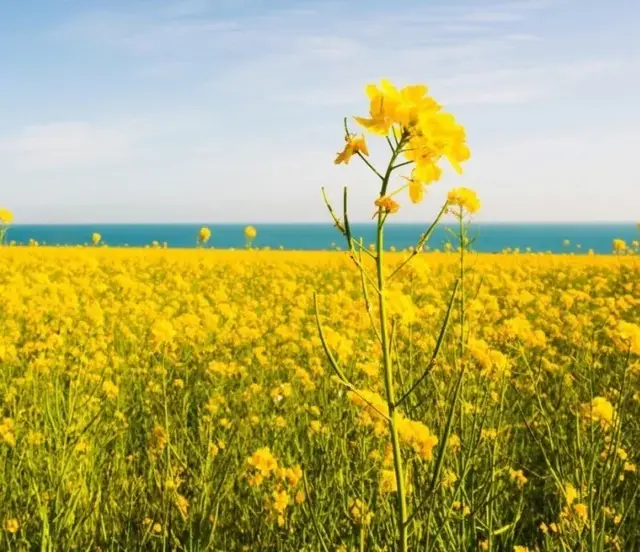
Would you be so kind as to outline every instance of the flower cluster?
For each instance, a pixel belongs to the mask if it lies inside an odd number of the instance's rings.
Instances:
[[[278,526],[283,526],[286,521],[287,510],[294,500],[299,505],[305,500],[304,492],[300,489],[295,492],[302,478],[302,471],[300,466],[287,467],[279,466],[277,459],[268,447],[262,447],[254,452],[247,460],[248,471],[247,476],[250,487],[260,488],[266,481],[270,483],[270,490],[265,493],[264,505],[270,517],[277,521]],[[296,492],[292,501],[290,494]]]
[[[198,235],[198,243],[201,244],[205,244],[210,240],[211,236],[211,231],[210,229],[206,227],[202,227],[199,232]]]
[[[394,149],[392,162],[402,155],[406,161],[400,163],[412,167],[410,177],[405,177],[407,184],[400,189],[408,188],[410,198],[413,203],[419,203],[423,200],[426,186],[440,179],[442,175],[441,161],[445,158],[458,173],[462,172],[462,163],[470,159],[470,151],[467,145],[465,128],[458,124],[452,115],[443,111],[441,105],[428,94],[428,88],[423,85],[409,85],[399,89],[384,78],[379,85],[371,84],[365,88],[369,101],[369,117],[355,117],[356,121],[369,133],[385,137]],[[363,158],[370,154],[364,136],[352,134],[347,129],[345,138],[346,142],[344,149],[335,158],[335,164],[343,163],[347,164],[355,154]],[[391,194],[383,193],[378,200],[384,205],[376,204],[387,213],[395,213],[398,209],[398,203],[390,201]],[[479,202],[472,206],[477,210]]]
[[[414,451],[420,457],[425,460],[430,460],[432,456],[432,451],[438,442],[437,437],[433,435],[427,426],[421,422],[408,419],[404,415],[397,413],[397,427],[400,440]],[[375,433],[381,436],[386,430],[386,418],[389,414],[387,403],[378,394],[365,390],[360,390],[356,392],[350,391],[348,395],[350,401],[361,408],[360,417],[360,423],[365,426],[373,426]]]
[[[603,429],[608,429],[612,428],[615,422],[616,414],[615,410],[610,401],[603,397],[599,396],[594,398],[591,402],[583,405],[582,408],[582,413],[585,420],[599,423]]]

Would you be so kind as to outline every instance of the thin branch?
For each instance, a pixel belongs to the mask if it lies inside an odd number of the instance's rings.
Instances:
[[[349,222],[348,217],[348,191],[346,185],[343,190],[343,207],[344,229],[344,233],[348,243],[349,247],[351,243],[351,231]],[[345,126],[346,124],[346,117],[345,119]]]
[[[361,160],[382,180],[384,179],[384,178],[380,172],[372,165],[360,151],[355,152]]]
[[[446,201],[438,214],[436,218],[427,230],[421,237],[416,246],[409,257],[402,262],[391,274],[388,279],[390,280],[407,264],[418,254],[426,242],[430,237],[439,221],[443,215],[446,210],[448,204]]]
[[[351,258],[358,267],[366,278],[367,278],[369,282],[374,288],[377,293],[380,294],[380,291],[375,280],[371,276],[366,269],[358,259],[356,259],[352,249]]]
[[[387,135],[386,140],[392,152],[396,151],[395,150],[395,148],[391,142],[391,141]],[[396,140],[396,144],[397,144],[397,140],[395,138],[395,133],[394,136],[393,134],[395,142]]]
[[[362,244],[362,239],[358,240],[354,238],[352,238],[352,243],[359,246],[360,248],[359,252],[363,252],[365,253],[371,258],[375,260],[376,256],[374,252],[373,254],[368,248],[364,247],[363,242]]]
[[[333,218],[335,225],[342,234],[346,236],[346,232],[345,228],[335,213],[327,197],[325,188],[323,187],[321,188],[324,201],[332,218]]]
[[[389,416],[381,411],[361,394],[359,390],[347,379],[330,350],[328,346],[322,325],[319,318],[317,298],[317,294],[314,290],[314,306],[316,323],[323,348],[332,367],[342,384],[346,386],[351,391],[376,411],[381,417],[387,421],[390,421]]]
[[[314,301],[314,307],[316,323],[319,334],[323,347],[331,365],[341,381],[345,382],[351,385],[350,383],[340,368],[335,358],[328,347],[325,335],[324,330],[320,321],[319,316],[317,297],[317,293],[314,291],[313,295]]]
[[[414,161],[410,160],[411,161],[406,161],[398,164],[392,167],[392,170],[395,170],[404,166],[414,163]]]
[[[314,529],[324,552],[329,552],[328,548],[325,543],[323,537],[321,533],[320,528],[314,513],[311,505],[309,505],[308,508]],[[310,500],[310,496],[308,484],[306,476],[306,469],[302,471],[303,479],[303,483],[308,502]]]
[[[434,472],[427,495],[406,520],[406,525],[408,525],[432,496],[434,496],[434,492],[438,481],[443,464],[454,415],[455,408],[457,404],[465,370],[464,366],[462,366],[460,372],[456,385],[453,398],[450,407],[443,437],[441,445],[439,449]]]
[[[344,117],[343,120],[343,124],[345,132],[345,139],[348,139],[351,135],[352,134],[349,129],[347,123],[347,117]]]
[[[460,280],[458,279],[455,284],[454,287],[443,322],[439,336],[433,353],[431,359],[422,375],[396,403],[396,407],[400,406],[413,392],[431,372],[435,364],[442,344],[445,336],[453,306]]]
[[[380,332],[375,323],[373,316],[371,303],[369,299],[369,296],[365,279],[364,275],[361,271],[361,284],[366,308],[370,321],[372,327],[380,343],[382,343],[382,338]],[[360,262],[362,261],[361,252],[359,254],[360,258]],[[361,248],[362,246],[361,242],[360,244]]]

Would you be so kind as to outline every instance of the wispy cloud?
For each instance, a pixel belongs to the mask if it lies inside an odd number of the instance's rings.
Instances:
[[[587,61],[576,63],[560,63],[518,68],[478,71],[437,80],[433,84],[449,105],[473,104],[511,104],[526,103],[553,95],[554,92],[561,91],[595,75],[611,75],[640,68],[640,64],[613,59]]]
[[[111,126],[100,127],[84,122],[63,122],[30,126],[26,127],[16,135],[0,141],[0,153],[9,154],[15,162],[21,162],[27,166],[46,169],[63,168],[86,165],[97,165],[122,160],[129,155],[133,146],[140,137],[140,131],[132,126],[125,127]]]
[[[25,126],[13,134],[0,137],[0,158],[4,165],[9,165],[22,171],[43,171],[60,169],[67,170],[106,166],[111,166],[128,160],[142,153],[148,148],[150,139],[156,143],[167,137],[181,136],[198,126],[197,121],[187,114],[178,114],[159,120],[152,120],[141,117],[112,121],[59,121]]]
[[[402,205],[400,220],[428,218],[449,185],[467,184],[477,188],[483,198],[487,219],[522,218],[586,218],[572,198],[584,187],[601,196],[589,209],[605,206],[605,218],[618,211],[606,204],[595,182],[606,177],[608,168],[620,163],[626,170],[608,181],[608,190],[627,194],[638,171],[623,164],[632,144],[640,140],[632,115],[621,104],[632,105],[639,67],[631,40],[616,42],[618,26],[596,24],[608,49],[593,42],[593,24],[578,0],[406,0],[402,2],[327,0],[258,1],[160,0],[149,2],[97,2],[102,9],[79,11],[77,1],[46,37],[64,75],[51,75],[59,90],[44,118],[34,120],[28,104],[0,140],[0,180],[21,182],[5,199],[27,210],[43,177],[55,187],[38,194],[38,199],[57,205],[60,216],[70,218],[81,208],[104,220],[122,220],[126,213],[138,220],[327,220],[318,192],[322,185],[338,195],[342,185],[350,185],[356,219],[368,219],[375,191],[366,169],[358,166],[334,167],[331,157],[341,144],[341,117],[366,112],[363,85],[385,76],[398,83],[426,82],[435,96],[467,124],[474,154],[462,179],[448,175],[430,193],[430,205]],[[86,88],[102,96],[95,106],[88,105]],[[606,111],[600,108],[607,91],[615,97]],[[575,35],[560,23],[569,16],[572,28],[583,25]],[[376,145],[372,139],[372,162],[381,162]],[[74,102],[78,97],[85,111],[76,114]],[[533,143],[529,137],[537,131],[543,136]],[[607,135],[606,146],[597,144],[600,136]],[[549,208],[547,197],[559,197]]]
[[[235,99],[254,95],[258,88],[262,101],[321,106],[348,106],[363,83],[385,76],[401,81],[424,80],[440,83],[448,101],[467,104],[503,104],[524,103],[542,98],[567,82],[590,76],[584,69],[590,60],[551,61],[542,66],[523,65],[518,55],[531,56],[543,38],[526,24],[529,17],[567,0],[492,1],[481,5],[475,2],[431,3],[414,2],[404,14],[393,4],[373,5],[368,10],[349,12],[349,4],[342,2],[311,2],[299,8],[269,9],[245,17],[202,0],[162,2],[144,10],[106,11],[82,14],[56,30],[58,36],[125,50],[141,58],[141,74],[148,76],[181,78],[193,63],[216,63],[216,70],[201,84],[220,94],[232,94]],[[616,60],[603,60],[610,68]],[[577,75],[571,65],[579,67],[582,73]],[[555,83],[544,73],[555,75]],[[457,79],[459,87],[450,86]]]

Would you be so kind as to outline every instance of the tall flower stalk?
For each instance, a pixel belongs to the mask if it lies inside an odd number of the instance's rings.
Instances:
[[[209,241],[211,237],[211,230],[207,227],[203,227],[199,230],[196,245],[197,248],[204,248]]]
[[[385,258],[384,230],[389,216],[394,214],[401,208],[395,197],[405,189],[413,203],[422,203],[427,186],[440,179],[442,172],[439,163],[445,157],[457,171],[461,172],[460,164],[470,157],[464,129],[451,115],[442,111],[440,105],[427,94],[427,88],[422,85],[407,86],[400,90],[384,79],[379,87],[370,84],[366,89],[370,102],[370,118],[355,117],[356,121],[370,133],[385,138],[391,153],[385,171],[379,171],[369,159],[369,151],[365,136],[351,133],[345,120],[345,146],[335,159],[335,164],[347,164],[356,156],[368,167],[377,178],[380,186],[375,202],[376,238],[373,251],[364,248],[362,242],[353,238],[349,223],[346,187],[343,198],[343,217],[339,217],[329,202],[323,188],[324,199],[335,225],[345,238],[349,254],[361,274],[362,290],[370,320],[380,345],[386,404],[376,404],[369,392],[357,390],[328,347],[317,311],[317,296],[315,300],[316,316],[321,340],[330,363],[342,383],[357,397],[360,404],[366,404],[387,422],[393,458],[396,498],[396,521],[398,549],[403,552],[408,550],[410,525],[418,509],[410,514],[408,509],[406,479],[402,447],[408,421],[400,410],[403,403],[426,378],[433,367],[444,336],[454,298],[451,298],[431,362],[408,389],[397,398],[397,382],[391,350],[396,326],[388,311],[388,285],[416,255],[420,253],[438,222],[449,207],[457,205],[460,211],[474,209],[470,202],[475,196],[474,192],[450,195],[426,233],[421,235],[408,257],[387,273]],[[431,493],[437,482],[444,457],[444,448],[455,409],[451,408],[447,426],[436,462]],[[428,435],[430,445],[425,448],[424,457],[430,458],[430,449],[437,441],[422,424],[422,433]],[[393,190],[396,174],[399,169],[410,170],[409,176],[403,176],[404,182]],[[375,275],[370,274],[363,262],[363,254],[375,260]],[[372,303],[368,290],[369,286],[374,289],[378,313],[377,322],[372,313]]]
[[[0,207],[0,245],[5,244],[6,240],[6,236],[8,229],[10,225],[13,221],[13,216],[12,212],[4,208]]]

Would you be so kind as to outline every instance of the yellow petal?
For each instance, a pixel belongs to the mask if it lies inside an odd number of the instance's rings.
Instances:
[[[356,121],[370,132],[374,134],[385,136],[388,134],[390,123],[384,119],[378,118],[374,118],[370,119],[359,117],[353,117]]]
[[[417,164],[414,170],[414,177],[422,182],[426,184],[439,180],[443,171],[438,166],[430,162],[425,163],[421,163]]]
[[[356,150],[361,152],[363,155],[368,156],[369,152],[367,144],[365,139],[364,136],[362,136],[354,140],[354,146]]]
[[[397,89],[389,80],[385,79],[381,79],[381,88],[384,94],[391,96],[396,96],[398,95],[398,91]]]
[[[372,84],[370,84],[365,87],[366,94],[370,100],[372,100],[377,97],[381,95],[380,91],[377,86],[378,85]]]
[[[408,85],[401,89],[400,94],[407,100],[413,102],[418,102],[426,95],[428,90],[425,85]]]
[[[423,183],[417,180],[411,179],[409,181],[409,194],[411,201],[415,204],[421,203],[424,198],[424,187]]]

